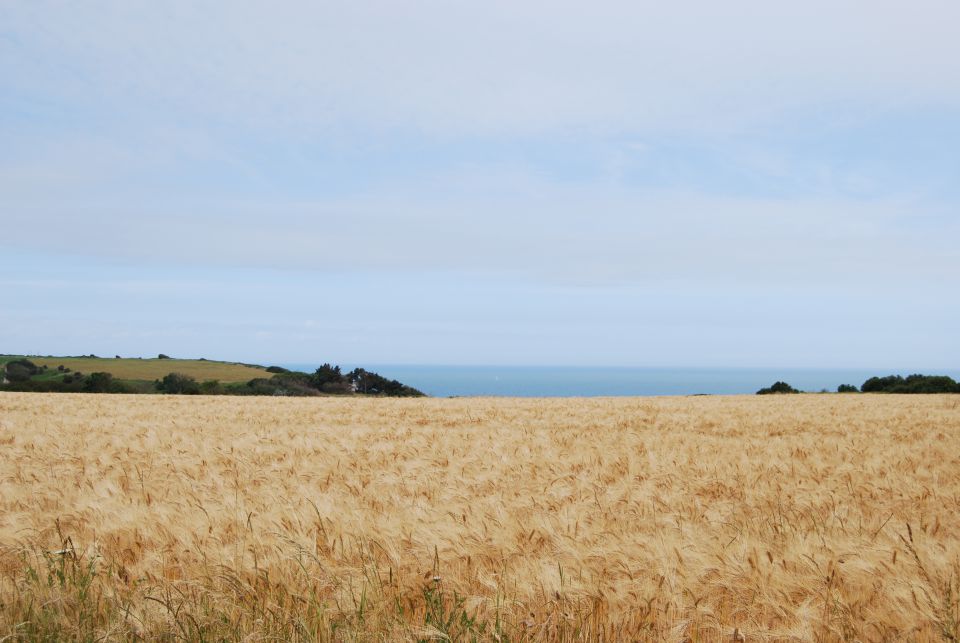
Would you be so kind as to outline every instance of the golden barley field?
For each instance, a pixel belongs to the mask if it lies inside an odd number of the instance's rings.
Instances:
[[[960,619],[960,396],[823,395],[580,399],[335,399],[11,394],[0,394],[0,641],[24,640],[673,641],[956,641]]]

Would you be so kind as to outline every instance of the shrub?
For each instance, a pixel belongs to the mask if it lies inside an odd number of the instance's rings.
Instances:
[[[70,380],[30,380],[22,382],[12,382],[2,386],[3,390],[22,392],[82,392],[82,378],[74,381],[70,375]]]
[[[270,381],[277,386],[286,390],[288,395],[305,396],[316,395],[317,391],[312,384],[312,376],[306,373],[287,371],[289,372],[275,374]]]
[[[224,393],[224,389],[219,380],[206,380],[199,385],[199,393],[205,395],[221,395]]]
[[[772,386],[758,390],[756,395],[775,394],[792,394],[800,392],[787,383],[782,381],[778,381],[772,385]]]
[[[160,353],[158,356],[158,359],[171,359],[170,357],[164,354]]]
[[[286,393],[282,386],[270,379],[264,378],[256,378],[247,382],[246,389],[242,394],[253,395],[285,395]]]
[[[287,369],[279,366],[270,366],[265,369],[267,372],[276,374],[283,373],[287,373],[291,372]]]
[[[842,384],[838,386],[837,391],[839,393],[856,393],[860,392],[858,388],[854,385],[846,384]]]
[[[249,381],[243,389],[235,394],[254,395],[301,396],[315,396],[319,394],[317,389],[312,385],[312,376],[306,373],[294,372],[279,373],[268,379],[264,378],[257,378]]]

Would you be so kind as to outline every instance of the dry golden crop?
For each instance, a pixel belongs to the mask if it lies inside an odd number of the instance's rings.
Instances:
[[[201,639],[292,640],[746,640],[957,640],[960,568],[960,398],[953,396],[822,395],[598,399],[312,399],[16,394],[0,394],[0,639]]]

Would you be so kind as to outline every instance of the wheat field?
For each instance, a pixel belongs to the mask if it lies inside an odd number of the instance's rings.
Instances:
[[[648,641],[956,641],[960,619],[960,397],[851,395],[562,399],[312,399],[20,394],[0,393],[0,640],[283,640]]]

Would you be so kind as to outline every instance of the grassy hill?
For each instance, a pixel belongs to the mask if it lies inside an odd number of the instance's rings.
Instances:
[[[182,373],[191,376],[199,382],[207,380],[218,380],[224,383],[245,382],[255,378],[271,377],[263,367],[242,364],[198,359],[156,359],[79,357],[58,357],[18,356],[5,355],[0,357],[0,366],[9,361],[25,357],[38,366],[47,366],[48,371],[38,378],[52,378],[59,375],[58,367],[63,366],[74,372],[81,372],[87,374],[95,372],[106,372],[112,374],[117,380],[132,381],[155,381],[172,372]]]
[[[296,372],[247,364],[199,359],[171,359],[162,355],[151,359],[85,356],[72,357],[0,355],[0,389],[7,391],[61,393],[145,393],[224,395],[268,395],[291,396],[354,395],[394,397],[423,396],[421,391],[361,368],[342,374],[340,367],[324,364],[314,373]]]

